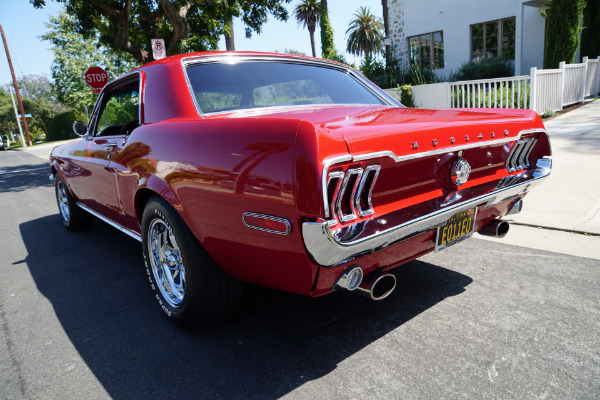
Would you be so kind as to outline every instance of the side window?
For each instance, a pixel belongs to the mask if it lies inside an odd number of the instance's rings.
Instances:
[[[119,135],[124,128],[129,132],[139,126],[138,115],[139,117],[139,81],[137,80],[127,82],[126,84],[118,86],[113,90],[107,93],[107,100],[104,101],[101,112],[97,120],[96,127],[95,136],[104,136]]]

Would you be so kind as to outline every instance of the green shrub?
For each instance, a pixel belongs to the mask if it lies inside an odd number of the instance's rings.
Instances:
[[[544,118],[549,118],[554,116],[555,114],[556,113],[552,110],[547,110],[539,117]]]
[[[411,85],[402,85],[404,86],[400,86],[401,92],[401,103],[407,107],[415,107],[413,95],[412,94]]]
[[[411,65],[405,72],[402,77],[400,84],[403,85],[409,84],[414,86],[440,82],[442,80],[431,70],[426,68],[422,68],[417,65]]]
[[[501,58],[488,58],[475,61],[465,62],[459,69],[459,70],[450,74],[450,81],[460,81],[486,79],[500,78],[503,77],[510,77],[514,75],[514,67],[513,63]]]
[[[64,140],[77,137],[72,128],[73,123],[77,120],[84,121],[85,116],[74,110],[72,110],[56,115],[47,126],[48,130],[48,135],[47,140],[49,141]]]
[[[327,59],[339,62],[344,64],[349,65],[344,55],[336,50],[333,51],[333,52],[329,54],[329,58],[328,56]]]
[[[47,137],[46,132],[39,128],[33,127],[35,128],[30,129],[30,136],[32,141],[35,142],[43,141],[47,139]]]
[[[411,85],[413,86],[432,83],[437,83],[443,81],[432,70],[421,67],[417,65],[413,65],[407,69],[402,68],[400,61],[393,55],[393,51],[390,51],[391,55],[387,57],[387,61],[379,60],[374,60],[371,58],[365,58],[360,67],[360,71],[369,79],[382,88],[385,89],[400,87],[406,85]]]

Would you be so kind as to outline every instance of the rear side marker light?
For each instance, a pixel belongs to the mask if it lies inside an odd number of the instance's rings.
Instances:
[[[283,235],[289,235],[291,231],[291,225],[288,219],[273,216],[250,212],[244,212],[242,218],[244,225],[249,228],[265,232]]]

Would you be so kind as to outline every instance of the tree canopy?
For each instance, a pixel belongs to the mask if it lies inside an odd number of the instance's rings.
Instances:
[[[85,82],[83,75],[90,66],[99,66],[105,69],[109,75],[109,79],[113,79],[136,67],[137,63],[131,56],[120,51],[116,51],[103,47],[97,38],[92,36],[86,39],[83,35],[76,32],[78,24],[76,18],[62,11],[56,16],[51,16],[47,24],[48,32],[40,37],[51,43],[54,59],[51,68],[51,73],[58,101],[83,112],[84,106],[92,107],[96,98],[91,89]]]
[[[373,52],[377,52],[381,51],[383,42],[383,30],[384,26],[380,19],[371,13],[370,8],[366,7],[361,7],[355,12],[353,20],[350,23],[349,27],[346,32],[347,38],[347,51],[352,54],[359,56],[364,54],[366,58],[370,58]]]
[[[580,53],[582,56],[586,56],[593,58],[600,56],[600,0],[588,0],[584,11],[583,28],[581,39],[581,49]]]
[[[25,112],[32,115],[28,120],[29,129],[33,139],[48,134],[48,125],[57,113],[63,112],[65,109],[56,99],[50,82],[46,76],[42,75],[26,75],[17,80],[18,82]],[[0,133],[4,135],[10,132],[14,134],[18,133],[12,101],[10,97],[9,90],[10,84],[0,89]]]
[[[246,27],[246,36],[250,37],[253,32],[259,33],[269,14],[280,20],[286,20],[288,16],[287,11],[281,3],[288,3],[292,0],[132,0],[55,0],[65,4],[67,14],[75,18],[75,32],[89,38],[97,37],[99,43],[108,48],[128,53],[141,64],[151,61],[152,56],[150,39],[164,38],[167,55],[178,54],[193,51],[217,50],[220,35],[229,33],[228,28],[233,17],[241,17]],[[41,8],[45,6],[46,0],[30,0],[34,7]]]

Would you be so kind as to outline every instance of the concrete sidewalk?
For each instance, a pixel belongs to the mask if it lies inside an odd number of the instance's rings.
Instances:
[[[600,100],[597,100],[548,121],[545,124],[550,137],[552,147],[553,169],[549,178],[525,197],[523,210],[520,214],[509,216],[505,220],[519,224],[560,230],[600,235]]]
[[[28,153],[43,159],[48,160],[51,153],[54,148],[60,145],[74,141],[78,141],[82,139],[76,138],[74,139],[70,139],[61,141],[57,141],[39,144],[27,147],[20,147],[13,150],[8,151],[24,151]]]

